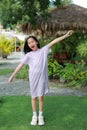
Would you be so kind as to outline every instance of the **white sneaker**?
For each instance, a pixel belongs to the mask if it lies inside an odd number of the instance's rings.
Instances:
[[[44,125],[45,124],[43,116],[38,116],[38,125]]]
[[[33,116],[32,118],[31,125],[37,125],[37,116]]]

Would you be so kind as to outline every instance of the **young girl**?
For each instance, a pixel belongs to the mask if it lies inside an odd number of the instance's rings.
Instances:
[[[36,125],[38,122],[38,125],[43,125],[45,124],[43,116],[43,110],[44,100],[43,96],[47,93],[49,92],[48,83],[47,60],[47,56],[50,48],[55,44],[70,36],[71,36],[73,31],[68,31],[66,34],[60,37],[55,39],[47,45],[43,47],[40,49],[38,40],[33,36],[30,36],[26,39],[24,47],[24,51],[26,54],[21,60],[20,64],[17,66],[15,70],[10,77],[8,81],[10,83],[11,83],[13,79],[19,70],[26,64],[30,65],[29,66],[29,76],[30,90],[32,99],[31,103],[32,101],[32,106],[33,114],[32,118],[31,125]],[[37,116],[36,107],[36,99],[38,96],[39,104],[39,116]]]

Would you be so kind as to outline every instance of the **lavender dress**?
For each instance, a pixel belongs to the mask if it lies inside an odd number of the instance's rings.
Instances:
[[[36,50],[38,51],[32,51],[28,53],[22,58],[21,62],[25,64],[28,64],[29,66],[29,76],[30,90],[32,98],[33,98],[37,97],[42,96],[47,93],[49,92],[48,81],[48,76],[47,57],[49,50],[49,48],[47,44],[46,46],[42,47],[43,48]]]

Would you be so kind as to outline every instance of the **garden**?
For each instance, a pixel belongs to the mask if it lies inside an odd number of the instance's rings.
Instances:
[[[64,41],[53,46],[51,51],[48,56],[48,72],[49,80],[50,80],[54,79],[64,83],[64,87],[74,87],[76,88],[87,87],[87,46],[87,34],[83,34],[78,32],[75,32],[71,37],[65,40]],[[28,70],[28,66],[26,66],[18,73],[17,78],[27,79],[28,81],[28,76],[27,72]],[[41,47],[45,45],[51,41],[55,37],[50,37],[52,38],[46,39],[47,38],[40,39],[40,43],[44,43],[40,45],[42,46]]]
[[[8,95],[10,96],[4,96],[0,98],[0,130],[26,130],[30,129],[35,130],[33,129],[40,130],[38,129],[47,130],[53,129],[55,130],[59,128],[59,130],[78,130],[76,129],[82,130],[86,130],[87,124],[87,119],[86,115],[87,111],[85,108],[87,107],[87,100],[86,96],[82,97],[74,96],[46,96],[44,100],[45,100],[44,114],[46,123],[45,126],[41,127],[37,126],[35,127],[30,125],[31,118],[32,114],[32,110],[29,104],[30,104],[31,100],[30,96],[12,96]],[[48,72],[49,80],[54,81],[55,83],[56,80],[64,84],[64,87],[71,87],[77,88],[79,89],[83,87],[87,87],[87,52],[86,48],[87,40],[87,36],[85,35],[74,34],[71,38],[63,43],[60,43],[56,46],[54,46],[49,54],[48,59]],[[28,80],[28,66],[26,66],[17,74],[16,78],[27,80]],[[9,47],[10,53],[7,52],[8,55],[11,54],[14,48],[14,44],[5,39],[4,41],[3,39],[4,45],[5,43],[9,43]],[[13,72],[13,69],[4,69],[0,70],[0,74],[5,75],[7,75]],[[68,56],[64,58],[64,57],[60,59],[57,55],[57,54],[61,53],[62,55],[62,51],[64,54],[66,51]],[[46,39],[41,39],[43,44],[41,45],[43,46],[54,38],[48,40]],[[64,46],[62,49],[62,44],[63,46],[65,42],[69,47],[64,48]],[[2,49],[1,55],[2,54],[7,53]],[[1,44],[2,43],[0,39],[0,46]],[[61,46],[61,50],[59,49],[60,47],[58,46]],[[50,108],[53,106],[52,110]],[[10,47],[12,47],[11,51]],[[7,46],[3,46],[6,47],[7,49]],[[72,41],[72,43],[69,42]],[[22,45],[23,47],[23,42]]]
[[[36,35],[40,41],[40,48],[47,44],[52,40],[57,37],[61,36],[64,32],[62,31],[62,34],[58,34],[58,29],[60,33],[60,30],[67,30],[73,29],[74,31],[73,35],[70,37],[52,47],[49,53],[48,58],[48,75],[49,81],[56,82],[63,85],[60,87],[65,87],[73,89],[77,89],[86,88],[87,91],[87,25],[86,27],[87,19],[87,10],[80,7],[72,4],[72,0],[57,0],[53,1],[49,0],[31,0],[27,1],[23,0],[13,0],[9,1],[5,0],[0,0],[0,24],[2,24],[5,29],[9,30],[9,28],[13,30],[17,30],[18,32],[22,31],[29,35],[36,30],[40,29],[42,35]],[[32,115],[32,109],[30,104],[31,102],[31,97],[24,94],[20,95],[5,95],[8,93],[4,93],[3,97],[0,94],[0,130],[51,130],[49,129],[56,130],[87,130],[87,96],[69,96],[49,95],[45,96],[44,101],[45,99],[44,110],[44,115],[46,124],[42,127],[38,126],[31,126],[30,123]],[[8,57],[10,55],[15,51],[20,51],[23,49],[24,43],[15,38],[8,38],[0,34],[0,58],[2,57],[3,61],[9,60]],[[13,68],[7,68],[1,69],[0,67],[0,76],[4,79],[0,83],[1,87],[4,86],[2,91],[0,87],[1,92],[7,89],[6,86],[7,81],[6,80],[10,74],[14,71]],[[27,65],[16,75],[15,80],[19,80],[20,79],[28,81],[28,67]],[[15,83],[10,86],[9,84],[9,88],[17,87]],[[16,46],[14,45],[16,41]],[[21,85],[18,86],[21,88]],[[16,91],[19,89],[15,89]],[[1,65],[4,66],[4,64]],[[9,91],[10,93],[10,88]]]
[[[32,110],[30,104],[31,100],[30,96],[12,96],[8,95],[10,96],[4,96],[0,98],[0,130],[36,130],[48,130],[52,129],[57,130],[57,129],[62,130],[86,130],[87,128],[87,119],[86,115],[87,111],[86,106],[87,108],[87,98],[86,96],[82,97],[76,96],[45,96],[45,98],[44,115],[46,124],[45,125],[41,127],[37,125],[38,126],[31,126],[30,123],[32,114]],[[82,36],[78,35],[78,39],[76,34],[74,34],[76,38],[73,40],[69,39],[69,41],[68,40],[63,43],[58,43],[58,45],[53,47],[48,57],[48,72],[49,80],[55,80],[53,81],[58,80],[58,81],[63,83],[65,88],[66,87],[71,87],[78,88],[87,87],[87,57],[87,52],[86,47],[87,41],[87,37],[86,35]],[[26,66],[17,74],[16,78],[27,80],[28,80],[28,66]],[[7,55],[11,54],[14,49],[14,43],[13,45],[11,40],[10,42],[6,39],[2,41],[10,46],[8,49],[11,51],[5,52],[5,48],[0,50],[2,50],[1,55],[2,57],[3,55],[2,54],[7,54]],[[0,70],[0,74],[6,75],[13,72],[13,69],[3,69],[5,70]],[[41,39],[43,44],[42,43],[41,47],[53,39],[53,38],[48,40],[46,39]],[[66,52],[68,54],[64,58],[64,53],[63,55],[61,59],[60,58],[59,53],[61,54]],[[8,45],[3,47],[8,47],[8,46]],[[71,41],[73,42],[71,44],[70,41]],[[0,43],[2,43],[1,40]],[[22,45],[23,47],[23,42]]]
[[[59,81],[60,82],[64,83],[64,87],[74,87],[76,88],[87,87],[87,34],[85,33],[78,32],[74,32],[72,36],[70,38],[66,39],[63,41],[53,46],[50,52],[49,51],[48,60],[48,74],[49,80],[50,80],[54,79]],[[13,51],[14,53],[15,47],[15,39],[13,38],[8,39],[4,36],[2,35],[0,38],[0,56],[2,56],[4,58],[8,58],[8,54],[9,56]],[[28,80],[28,66],[25,66],[17,75],[16,77]],[[56,37],[48,37],[50,38],[42,37],[39,38],[40,42],[40,45],[41,47],[47,44]],[[21,46],[22,49],[23,47],[23,41],[17,40],[16,39],[16,44],[17,46]]]

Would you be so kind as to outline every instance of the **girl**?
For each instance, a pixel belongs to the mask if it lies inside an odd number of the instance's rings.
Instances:
[[[66,34],[60,37],[55,39],[47,45],[43,47],[40,49],[38,40],[33,36],[29,36],[26,40],[24,46],[24,51],[26,54],[21,60],[20,64],[18,65],[10,77],[8,81],[10,83],[11,83],[16,74],[24,65],[24,64],[28,64],[29,66],[29,76],[30,90],[32,99],[31,103],[32,101],[32,106],[33,114],[32,118],[31,125],[36,125],[38,121],[38,125],[43,125],[45,124],[43,116],[43,110],[44,100],[43,96],[47,93],[49,92],[48,83],[47,66],[47,56],[50,48],[55,44],[70,36],[71,36],[73,31],[68,31]],[[39,116],[37,116],[36,107],[36,99],[38,96],[39,104]]]

